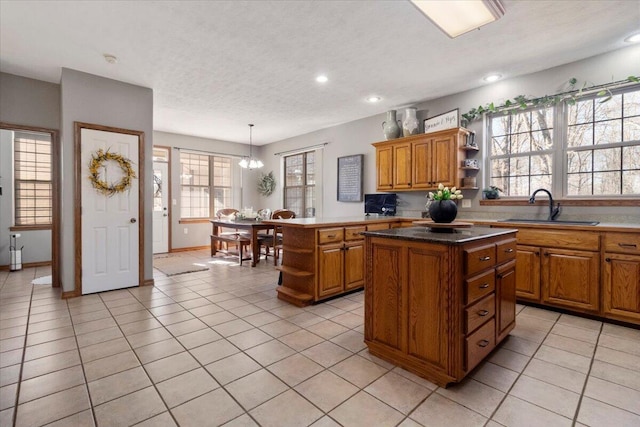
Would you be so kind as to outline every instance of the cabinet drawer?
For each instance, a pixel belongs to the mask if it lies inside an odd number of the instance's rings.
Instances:
[[[342,242],[344,235],[344,228],[332,228],[330,229],[322,229],[318,230],[318,243],[321,244],[333,243]]]
[[[624,253],[631,254],[640,254],[640,233],[621,233],[607,232],[604,236],[604,247],[606,252]]]
[[[384,230],[389,229],[389,223],[379,223],[375,224],[370,224],[366,226],[367,231],[373,231]]]
[[[363,240],[364,236],[360,234],[366,230],[366,226],[359,226],[355,227],[345,227],[344,232],[345,230],[344,240],[348,241],[359,240]]]
[[[496,247],[497,255],[496,253],[497,259],[497,263],[500,264],[511,259],[515,259],[516,255],[517,246],[517,242],[515,238],[509,239],[497,243]]]
[[[495,320],[492,319],[466,339],[466,370],[467,372],[474,368],[475,366],[491,352],[495,346]]]
[[[471,278],[465,281],[466,287],[466,298],[465,305],[467,305],[494,291],[495,287],[495,274],[493,269],[483,274]]]
[[[465,309],[466,327],[465,331],[467,334],[473,331],[490,319],[495,315],[495,294],[491,294],[473,305]]]
[[[519,226],[517,236],[518,244],[527,245],[575,249],[598,251],[600,238],[599,233],[576,231],[565,231],[521,228]]]
[[[464,250],[465,270],[465,275],[470,275],[482,271],[495,265],[496,261],[496,248],[495,244],[490,244],[488,245],[480,246]]]

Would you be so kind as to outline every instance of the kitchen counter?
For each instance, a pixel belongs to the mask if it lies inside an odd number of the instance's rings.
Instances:
[[[304,218],[283,219],[271,220],[263,220],[266,224],[287,225],[288,227],[309,228],[341,226],[351,224],[374,224],[393,223],[397,222],[418,220],[418,218],[406,218],[391,216],[363,216],[341,217],[326,217]]]
[[[520,227],[544,229],[566,229],[580,231],[606,231],[623,232],[627,231],[640,232],[640,224],[606,223],[600,223],[596,225],[577,225],[562,223],[547,222],[543,223],[519,222],[515,221],[491,220],[484,220],[464,219],[464,221],[472,222],[476,225],[492,227],[496,226],[503,227],[517,228]]]
[[[516,232],[516,229],[499,229],[480,226],[476,226],[466,229],[455,229],[451,232],[444,232],[440,231],[436,232],[432,231],[426,226],[416,226],[408,228],[396,228],[387,230],[373,231],[367,231],[363,233],[365,236],[380,237],[413,241],[459,245],[480,240],[487,238],[500,236]]]

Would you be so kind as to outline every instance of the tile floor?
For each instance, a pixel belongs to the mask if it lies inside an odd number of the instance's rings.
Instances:
[[[462,383],[446,390],[370,355],[363,342],[363,292],[302,309],[277,300],[275,291],[277,275],[270,263],[261,262],[256,269],[209,258],[205,250],[192,253],[211,265],[208,271],[168,277],[157,274],[155,287],[133,288],[61,301],[58,291],[46,286],[30,285],[32,279],[49,272],[34,269],[0,273],[0,426],[39,426],[176,426],[405,426],[640,426],[640,330],[628,328],[518,305],[517,326],[510,337]]]

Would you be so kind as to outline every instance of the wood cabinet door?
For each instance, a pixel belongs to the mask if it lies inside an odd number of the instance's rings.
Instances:
[[[541,268],[542,298],[543,302],[575,309],[593,312],[599,309],[599,252],[543,248]]]
[[[318,298],[329,296],[343,291],[343,277],[344,271],[343,258],[343,243],[338,244],[334,244],[318,246],[318,287],[317,285]]]
[[[345,245],[344,252],[344,286],[345,290],[353,289],[364,285],[364,241],[360,241]]]
[[[407,351],[409,355],[447,370],[447,352],[451,345],[449,341],[449,328],[453,327],[447,313],[448,306],[451,302],[447,300],[447,295],[451,279],[449,268],[449,258],[447,248],[442,246],[409,245],[408,250],[406,272],[406,309],[403,314],[407,317]]]
[[[393,146],[393,162],[395,167],[393,173],[393,189],[397,190],[400,189],[412,189],[412,170],[411,147],[411,143],[407,142],[408,143],[400,143]]]
[[[640,321],[640,256],[609,253],[605,253],[603,288],[604,295],[603,300],[603,313],[614,315],[618,318],[624,317],[631,321],[636,323]]]
[[[517,266],[516,271],[516,297],[532,301],[540,302],[540,257],[541,249],[538,247],[519,245],[517,247],[516,262]]]
[[[441,183],[445,186],[450,187],[460,187],[462,183],[457,181],[458,172],[460,165],[457,164],[457,159],[456,155],[457,149],[457,139],[455,135],[450,135],[432,139],[432,160],[431,165],[432,171],[431,176],[434,187]]]
[[[516,261],[512,260],[507,263],[496,268],[496,313],[497,317],[496,330],[496,342],[500,342],[510,331],[515,326],[516,312],[516,302],[515,298],[516,294]]]
[[[412,171],[413,175],[412,182],[412,188],[431,189],[436,186],[432,178],[432,161],[431,150],[432,144],[430,139],[424,139],[426,140],[413,142],[412,147]]]
[[[407,328],[402,315],[405,309],[403,301],[404,295],[402,289],[406,274],[404,266],[406,257],[406,250],[400,240],[394,242],[372,243],[371,247],[367,249],[370,253],[370,257],[367,262],[367,276],[365,298],[366,302],[365,309],[365,339],[399,350],[406,348],[406,340],[401,333]]]
[[[376,147],[376,152],[377,185],[377,191],[385,191],[393,189],[393,150],[391,146],[387,146],[385,147]]]

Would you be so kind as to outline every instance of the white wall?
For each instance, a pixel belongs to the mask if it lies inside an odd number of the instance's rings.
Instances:
[[[571,77],[594,84],[601,84],[624,79],[630,75],[638,75],[640,71],[640,46],[633,46],[551,69],[486,85],[476,89],[418,104],[418,119],[422,120],[458,108],[461,114],[473,108],[493,101],[498,105],[504,100],[522,94],[530,96],[541,96],[558,92]],[[324,216],[333,217],[360,215],[363,211],[363,203],[345,203],[336,201],[337,157],[353,154],[364,154],[364,193],[375,192],[375,151],[371,144],[385,139],[380,125],[385,119],[384,113],[359,120],[280,141],[261,147],[259,154],[265,163],[265,171],[274,170],[277,177],[280,172],[279,157],[273,153],[299,148],[324,142],[330,142],[324,150],[323,190]],[[637,207],[570,207],[563,207],[562,219],[595,219],[605,222],[640,223],[640,214]],[[544,207],[496,207],[480,206],[481,191],[465,191],[465,197],[472,200],[472,208],[459,210],[459,218],[501,218],[512,217],[516,214],[543,214]],[[424,207],[426,192],[399,192],[398,215],[419,216]],[[481,142],[484,135],[482,121],[476,121],[468,127],[477,132],[477,140]],[[275,197],[279,204],[282,200],[282,183],[278,182]],[[478,186],[483,187],[483,175],[481,170],[478,174]],[[474,157],[480,159],[484,150],[481,146],[481,151]]]
[[[61,283],[64,291],[73,291],[75,286],[74,278],[75,266],[74,217],[74,191],[75,159],[74,122],[83,122],[144,132],[146,168],[144,176],[139,179],[149,183],[153,182],[151,165],[153,141],[153,91],[149,89],[69,69],[63,67],[61,82],[61,126],[62,156],[61,187],[62,192],[61,249]],[[144,216],[145,227],[144,234],[144,243],[146,250],[144,259],[145,281],[153,278],[152,263],[152,209],[151,211],[153,185],[146,185],[144,196],[145,209]]]

